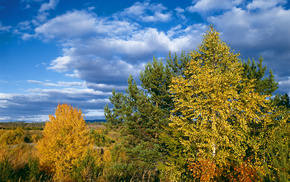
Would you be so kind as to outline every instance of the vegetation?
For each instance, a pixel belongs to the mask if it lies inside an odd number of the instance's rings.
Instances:
[[[0,130],[0,181],[247,181],[290,181],[289,130],[289,99],[288,95],[273,94],[278,87],[271,69],[267,78],[265,74],[267,68],[262,65],[263,57],[259,58],[258,64],[253,60],[241,61],[238,54],[234,53],[220,38],[218,33],[211,25],[205,35],[203,41],[196,50],[188,54],[182,53],[180,57],[176,55],[171,58],[171,52],[166,60],[158,60],[154,57],[152,62],[148,63],[140,74],[141,87],[137,85],[131,75],[128,80],[128,87],[125,93],[118,93],[113,90],[110,100],[113,107],[106,106],[104,110],[107,123],[85,123],[81,111],[66,104],[58,106],[54,116],[50,115],[50,121],[46,123],[43,132],[28,131],[26,123],[17,123],[17,127],[0,124],[4,128]]]

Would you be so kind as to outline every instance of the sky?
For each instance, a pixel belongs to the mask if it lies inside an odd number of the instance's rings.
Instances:
[[[261,55],[264,59],[263,64],[273,71],[276,80],[279,84],[279,88],[276,93],[290,93],[290,2],[286,0],[148,0],[141,1],[129,0],[0,0],[0,121],[24,121],[31,122],[48,121],[48,114],[53,114],[58,104],[67,103],[82,110],[85,115],[85,119],[104,119],[103,107],[108,103],[113,88],[123,93],[127,86],[127,77],[132,74],[137,83],[140,71],[154,57],[165,60],[169,52],[179,55],[183,50],[187,53],[196,49],[209,25],[213,24],[220,33],[221,37],[236,53],[241,52],[240,60],[246,60],[254,58],[257,62]]]

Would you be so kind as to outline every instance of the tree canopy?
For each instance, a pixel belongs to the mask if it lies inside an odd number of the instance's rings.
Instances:
[[[78,162],[85,158],[88,151],[92,147],[89,136],[89,131],[87,127],[81,111],[66,104],[62,105],[58,105],[55,112],[55,116],[49,115],[50,122],[46,122],[43,135],[45,136],[38,142],[37,147],[40,161],[40,165],[47,171],[53,172],[55,180],[71,180],[65,178],[69,177],[73,172],[74,168],[77,168]]]

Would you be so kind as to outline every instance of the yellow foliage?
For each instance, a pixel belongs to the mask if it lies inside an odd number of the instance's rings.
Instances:
[[[0,161],[3,161],[5,158],[8,159],[11,164],[12,164],[13,168],[17,170],[24,166],[24,165],[28,163],[29,159],[31,159],[35,158],[36,151],[34,147],[31,145],[24,143],[22,143],[17,145],[11,146],[0,147]]]
[[[46,123],[43,134],[43,139],[40,140],[37,145],[40,161],[40,165],[47,171],[55,173],[54,176],[55,180],[70,180],[70,176],[73,174],[73,169],[78,167],[79,162],[86,156],[88,150],[92,150],[92,145],[89,136],[89,131],[87,127],[81,111],[66,104],[58,105],[58,106],[55,112],[55,116],[49,115],[50,121]]]
[[[0,144],[5,146],[6,145],[13,145],[18,144],[24,142],[24,135],[25,133],[23,128],[22,127],[18,127],[14,130],[4,130],[0,131]]]
[[[233,162],[240,163],[243,159],[249,146],[253,148],[256,153],[259,148],[253,141],[250,134],[251,130],[249,124],[254,123],[266,126],[271,120],[269,114],[272,110],[268,103],[267,96],[255,92],[253,84],[254,80],[245,80],[242,75],[243,73],[243,68],[238,56],[240,54],[234,54],[226,44],[220,40],[218,32],[211,27],[204,36],[203,44],[199,45],[198,50],[190,53],[192,59],[189,63],[184,75],[173,78],[172,84],[170,88],[175,103],[175,107],[171,114],[171,119],[170,127],[183,133],[184,137],[178,137],[181,144],[188,150],[193,147],[196,153],[191,156],[203,156],[209,160],[213,160],[215,164],[221,168],[229,166]]]
[[[33,134],[31,138],[31,139],[35,144],[41,137],[39,135],[35,134]]]
[[[192,175],[201,182],[208,182],[212,180],[216,175],[217,174],[216,170],[216,166],[214,162],[208,159],[206,159],[202,157],[201,157],[196,160],[198,161],[192,161],[188,167],[191,172],[192,170]]]

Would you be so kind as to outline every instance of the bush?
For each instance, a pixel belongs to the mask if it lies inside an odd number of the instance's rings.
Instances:
[[[8,160],[9,159],[5,157],[5,158],[0,161],[0,182],[13,181],[14,173],[13,167],[12,166]]]
[[[25,137],[25,133],[23,129],[24,128],[18,127],[14,130],[6,130],[4,133],[2,130],[2,134],[0,138],[0,144],[5,145],[13,145],[18,144],[24,142]]]

